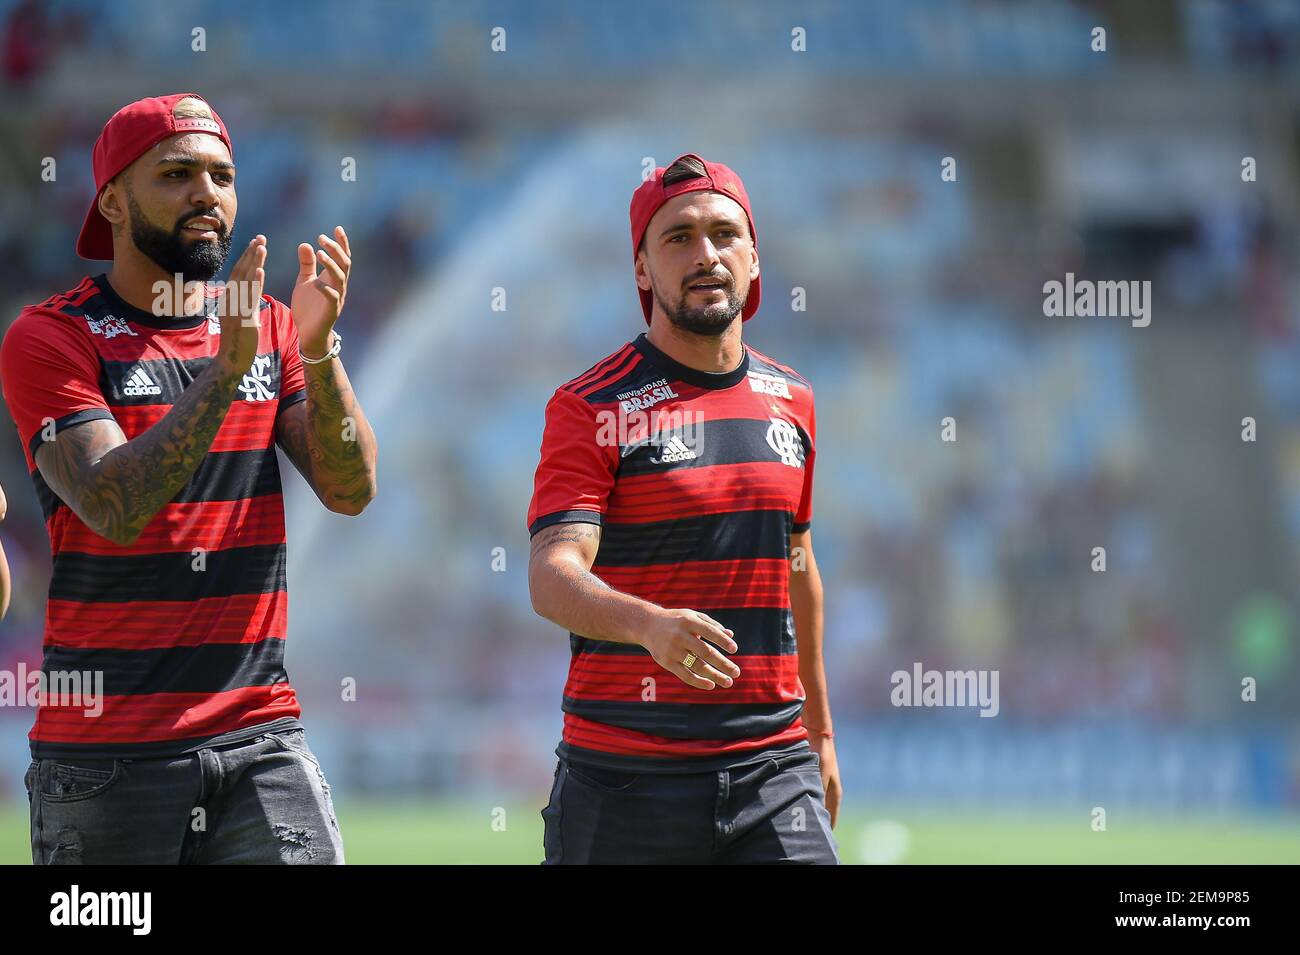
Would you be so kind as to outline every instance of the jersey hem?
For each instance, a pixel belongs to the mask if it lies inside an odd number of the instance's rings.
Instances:
[[[243,742],[267,733],[305,729],[299,718],[290,716],[211,736],[151,742],[99,743],[74,743],[30,740],[32,759],[53,758],[162,758],[178,756],[209,748]]]
[[[561,741],[554,752],[558,758],[581,765],[632,772],[673,774],[715,772],[746,766],[812,749],[805,738],[792,743],[775,746],[761,745],[754,749],[720,756],[654,758],[610,753],[577,746]]]

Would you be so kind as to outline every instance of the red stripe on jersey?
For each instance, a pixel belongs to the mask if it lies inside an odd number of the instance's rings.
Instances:
[[[296,329],[288,306],[263,295],[257,353],[272,359],[258,374],[262,388],[244,389],[231,404],[209,450],[223,459],[206,458],[183,492],[161,508],[132,544],[120,547],[91,532],[52,492],[34,466],[30,444],[51,421],[92,420],[108,411],[131,441],[167,415],[176,387],[209,362],[220,343],[203,315],[168,322],[121,299],[103,275],[83,279],[76,287],[23,310],[5,332],[0,352],[0,385],[19,434],[47,520],[54,566],[45,636],[46,660],[104,649],[106,663],[131,676],[130,685],[185,693],[146,693],[109,701],[109,709],[98,720],[45,708],[37,712],[32,755],[42,758],[41,741],[84,744],[88,756],[97,744],[160,743],[146,750],[161,757],[184,748],[165,746],[166,741],[218,736],[300,712],[289,685],[224,691],[252,680],[281,680],[282,645],[286,629],[285,592],[227,595],[232,590],[266,590],[249,574],[259,569],[280,588],[285,534],[275,431],[280,398],[305,388]],[[221,557],[223,571],[207,579],[180,574],[156,579],[151,572],[115,573],[115,567],[181,566],[196,549]],[[121,376],[154,361],[161,392],[145,405],[111,405],[122,392]],[[200,683],[174,661],[187,655],[204,657]],[[203,685],[218,688],[216,693],[190,692]],[[220,644],[212,654],[201,653],[206,643]],[[274,649],[274,660],[251,651]],[[276,396],[266,401],[247,400],[264,393]],[[168,648],[186,648],[175,654],[157,653]]]
[[[605,373],[627,357],[630,352],[634,350],[630,343],[617,352],[597,363],[589,370],[573,379],[562,387],[566,390],[575,390]]]
[[[110,744],[156,742],[215,736],[285,717],[298,717],[301,712],[294,690],[287,682],[263,686],[253,686],[217,693],[167,693],[103,698],[103,711],[97,716],[88,716],[81,706],[41,706],[29,738],[41,742],[72,744]]]
[[[582,653],[573,660],[564,695],[579,700],[641,701],[645,690],[642,680],[648,676],[655,678],[655,702],[664,703],[722,704],[735,703],[783,703],[805,699],[798,671],[798,657],[794,654],[775,656],[734,655],[729,657],[741,670],[741,674],[730,689],[719,684],[711,691],[688,686],[676,675],[661,668],[651,657],[638,655]]]
[[[743,486],[748,510],[789,510],[789,468],[778,461],[770,462],[752,462],[696,468],[683,468],[674,472],[671,485],[659,474],[646,474],[623,477],[616,485],[610,496],[609,515],[617,515],[616,523],[646,523],[707,514],[725,513],[736,509],[735,487]]]
[[[285,527],[281,494],[269,494],[241,500],[166,504],[143,530],[135,542],[129,545],[117,545],[92,531],[67,507],[59,508],[47,523],[52,539],[60,540],[60,552],[84,553],[107,556],[143,555],[170,552],[191,552],[195,547],[210,552],[229,548],[279,544],[284,542]]]
[[[584,397],[607,387],[625,376],[642,363],[643,358],[639,353],[635,353],[617,366],[612,368],[606,373],[577,389],[577,395]]]
[[[281,591],[261,594],[246,594],[204,598],[194,601],[139,602],[100,602],[82,603],[60,600],[49,600],[47,615],[47,641],[49,645],[73,648],[106,648],[144,650],[200,645],[208,643],[255,643],[263,639],[283,638],[286,633],[286,593]]]
[[[766,737],[738,740],[682,739],[651,735],[591,721],[567,712],[564,716],[563,740],[568,744],[609,753],[648,757],[691,757],[720,755],[795,743],[808,737],[800,718],[780,732]]]
[[[67,292],[59,293],[42,303],[40,307],[58,310],[64,305],[79,306],[98,291],[91,277],[86,277],[78,286]]]
[[[273,430],[278,407],[278,401],[257,401],[234,400],[209,450],[213,452],[256,450],[267,447],[268,433]],[[171,409],[170,405],[109,406],[127,439],[131,440],[161,420]]]
[[[670,564],[633,567],[593,565],[592,572],[612,588],[667,607],[707,606],[716,608],[751,607],[788,608],[788,563],[781,559],[738,559],[733,560],[689,562],[689,575],[682,574],[683,564]]]

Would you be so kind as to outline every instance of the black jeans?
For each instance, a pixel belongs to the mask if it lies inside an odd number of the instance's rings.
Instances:
[[[630,773],[559,760],[548,805],[543,811],[545,864],[838,864],[838,847],[832,835],[816,753],[803,751],[728,770],[703,773]]]
[[[163,864],[194,863],[343,864],[343,848],[329,788],[301,729],[267,734],[242,743],[166,758],[134,759],[38,759],[31,764],[26,777],[30,809],[33,863],[38,864]]]

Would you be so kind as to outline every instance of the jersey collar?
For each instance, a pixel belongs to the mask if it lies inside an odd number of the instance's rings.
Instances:
[[[731,371],[718,373],[704,371],[692,368],[677,361],[649,342],[647,334],[642,331],[632,343],[635,348],[651,362],[663,371],[670,380],[679,380],[695,386],[711,390],[730,388],[746,378],[749,369],[750,357],[748,348],[742,345],[743,356],[739,365]]]
[[[110,310],[115,316],[136,324],[159,329],[190,329],[206,322],[208,318],[208,313],[191,316],[156,316],[127,302],[118,295],[109,282],[105,273],[92,278]],[[210,307],[213,300],[209,298],[205,304]]]

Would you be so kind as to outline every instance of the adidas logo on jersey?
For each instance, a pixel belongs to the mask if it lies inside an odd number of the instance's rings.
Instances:
[[[696,452],[690,448],[680,436],[673,436],[664,443],[662,451],[658,457],[652,455],[650,459],[651,463],[673,463],[697,458]]]
[[[150,378],[143,368],[137,366],[125,379],[122,390],[124,395],[129,397],[156,396],[162,394],[162,389]]]
[[[748,380],[753,392],[771,395],[788,399],[793,399],[785,378],[779,376],[766,374],[754,371],[748,371]]]

